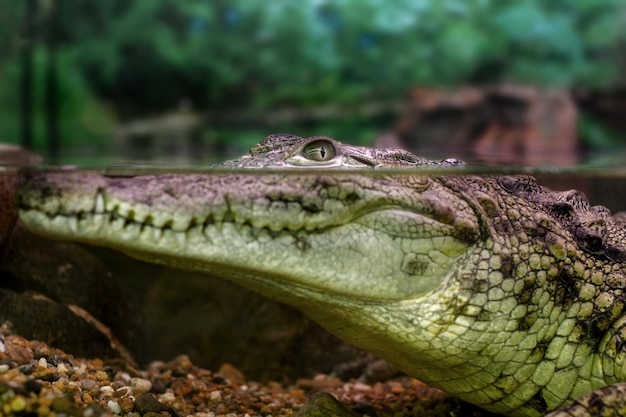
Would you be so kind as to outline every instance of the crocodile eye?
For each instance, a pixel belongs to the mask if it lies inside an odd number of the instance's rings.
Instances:
[[[313,161],[323,162],[331,160],[336,156],[336,151],[334,146],[330,142],[322,140],[318,140],[310,143],[305,146],[302,151],[302,155],[306,158]]]

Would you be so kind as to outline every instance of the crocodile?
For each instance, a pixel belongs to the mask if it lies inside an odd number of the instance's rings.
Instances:
[[[457,168],[459,160],[429,161],[402,150],[353,147],[326,137],[302,138],[290,135],[272,135],[251,149],[247,155],[224,163],[224,171],[116,177],[85,173],[50,173],[32,176],[19,195],[20,218],[31,231],[50,237],[112,247],[146,261],[215,274],[301,310],[335,335],[388,361],[411,376],[491,412],[514,416],[557,416],[626,415],[626,342],[626,318],[624,314],[626,279],[625,220],[601,206],[591,206],[581,191],[552,191],[529,176],[473,175]]]

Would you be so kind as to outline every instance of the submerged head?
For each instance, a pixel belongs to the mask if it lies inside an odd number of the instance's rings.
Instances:
[[[286,287],[292,284],[298,289],[309,287],[326,299],[332,294],[374,300],[411,298],[434,288],[458,258],[478,237],[477,219],[467,204],[439,182],[425,176],[400,174],[388,176],[355,175],[355,170],[318,175],[314,169],[301,174],[283,174],[274,170],[204,175],[170,175],[110,178],[82,173],[51,174],[32,179],[20,194],[21,218],[31,229],[50,236],[112,247],[151,261],[191,269],[199,269],[239,281],[248,286],[285,286],[288,303],[293,303]],[[453,161],[429,162],[402,150],[383,150],[345,145],[326,137],[303,138],[287,135],[275,135],[267,138],[243,157],[223,164],[229,167],[281,168],[299,166],[312,168],[343,167],[413,167],[425,165],[452,165]]]

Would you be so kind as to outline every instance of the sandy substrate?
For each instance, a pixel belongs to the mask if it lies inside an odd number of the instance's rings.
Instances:
[[[181,416],[211,417],[224,416],[297,416],[311,396],[318,392],[330,393],[356,415],[379,416],[483,416],[488,415],[476,408],[448,397],[440,391],[426,386],[413,378],[405,377],[371,385],[352,380],[346,382],[323,374],[311,379],[301,379],[292,385],[273,383],[262,384],[246,380],[245,376],[231,365],[224,365],[215,372],[195,366],[186,355],[182,355],[169,362],[153,362],[142,370],[122,362],[108,362],[97,359],[80,359],[36,341],[30,341],[14,335],[0,338],[0,414],[24,416],[79,416],[88,417],[121,415],[134,417]]]

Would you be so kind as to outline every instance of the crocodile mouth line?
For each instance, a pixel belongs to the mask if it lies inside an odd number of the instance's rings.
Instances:
[[[299,250],[307,250],[311,237],[342,225],[335,225],[308,231],[304,229],[293,230],[286,228],[276,230],[269,227],[257,227],[249,221],[238,222],[227,216],[218,222],[210,216],[203,222],[192,222],[182,229],[172,228],[173,221],[167,221],[161,227],[147,222],[140,222],[113,212],[86,212],[51,215],[35,208],[21,213],[28,225],[51,237],[66,238],[92,244],[118,247],[124,251],[134,251],[141,247],[152,246],[154,250],[160,251],[159,247],[168,247],[180,253],[184,253],[202,242],[210,243],[219,236],[238,235],[244,242],[265,244],[275,241],[287,242]],[[441,235],[449,235],[443,229]]]
[[[185,249],[190,234],[197,232],[202,235],[206,236],[211,228],[222,230],[230,225],[236,231],[242,233],[245,229],[251,237],[258,239],[276,239],[286,236],[297,238],[304,230],[291,230],[286,228],[277,230],[273,230],[268,227],[256,227],[250,222],[237,222],[226,217],[218,222],[209,215],[204,222],[191,221],[184,229],[174,229],[172,220],[168,220],[162,225],[156,225],[147,221],[139,222],[112,212],[99,213],[95,212],[84,212],[68,214],[61,213],[53,215],[34,209],[23,210],[21,215],[30,223],[31,217],[36,216],[40,219],[46,219],[49,225],[56,226],[57,235],[59,228],[63,227],[67,230],[65,234],[74,236],[78,238],[89,229],[96,230],[107,227],[115,234],[121,235],[128,234],[129,239],[134,238],[146,237],[151,241],[157,244],[165,237],[170,234],[178,243],[180,249]]]
[[[103,191],[99,189],[90,209],[73,211],[59,209],[55,212],[50,212],[31,204],[22,204],[20,210],[28,224],[29,213],[39,216],[40,224],[45,217],[48,223],[54,223],[56,218],[59,222],[58,226],[65,226],[68,232],[75,236],[80,235],[86,225],[91,222],[91,227],[111,227],[113,232],[135,231],[138,236],[149,232],[152,240],[158,242],[163,235],[170,232],[177,236],[177,240],[183,245],[187,236],[191,231],[199,229],[203,235],[208,228],[222,229],[226,224],[234,227],[236,231],[249,230],[253,237],[261,236],[274,239],[284,236],[300,237],[302,234],[321,233],[326,230],[355,222],[360,218],[372,213],[390,210],[402,210],[422,218],[424,223],[436,224],[440,227],[449,228],[450,226],[417,211],[393,206],[362,207],[357,211],[346,211],[338,215],[331,215],[323,218],[286,222],[288,215],[286,210],[281,220],[281,213],[277,216],[280,220],[260,219],[250,215],[244,215],[234,210],[227,201],[223,209],[209,211],[199,214],[185,214],[179,218],[167,213],[155,213],[135,205],[122,202],[107,203],[107,197]]]
[[[126,234],[127,238],[119,241],[125,248],[121,250],[139,259],[147,259],[143,250],[132,247],[132,241],[142,240],[142,236],[148,238],[151,244],[158,245],[163,242],[169,247],[176,242],[179,251],[183,252],[189,249],[191,240],[198,237],[208,239],[212,228],[226,227],[231,226],[238,232],[262,243],[268,241],[287,237],[293,240],[295,245],[304,232],[287,230],[273,231],[266,228],[256,228],[249,224],[229,222],[201,224],[197,223],[185,230],[176,231],[167,226],[163,227],[156,227],[145,223],[141,223],[121,217],[114,218],[119,224],[111,228],[112,213],[85,212],[73,214],[61,214],[51,215],[42,211],[31,208],[22,212],[27,219],[37,221],[34,217],[52,222],[57,230],[67,230],[66,234],[70,233],[80,241],[80,234],[91,226],[96,228],[105,227],[110,227],[112,232],[118,236]],[[306,285],[301,282],[294,280],[287,274],[281,274],[278,280],[276,274],[263,273],[257,269],[239,265],[234,268],[228,263],[216,261],[202,260],[200,270],[223,276],[228,276],[230,280],[247,282],[258,290],[267,288],[282,289],[288,284],[292,292],[298,295],[300,300],[304,301],[311,297],[318,299],[325,299],[327,293],[324,288],[313,285]],[[336,294],[336,299],[355,300],[355,294]],[[373,297],[356,297],[368,303],[377,303],[381,301]],[[176,258],[169,258],[169,254],[160,254],[158,258],[171,260]],[[234,279],[238,276],[244,276],[246,278]],[[94,243],[91,239],[86,243]],[[123,241],[129,243],[124,246]],[[162,262],[171,266],[168,262]]]
[[[138,228],[140,232],[148,228],[152,229],[157,233],[162,233],[166,231],[183,234],[199,227],[203,229],[213,226],[218,227],[229,224],[239,227],[248,227],[252,229],[265,230],[272,235],[287,233],[295,234],[305,230],[309,232],[326,228],[333,224],[305,223],[298,224],[285,222],[265,222],[243,216],[232,210],[227,203],[225,210],[215,211],[208,211],[204,213],[183,215],[181,220],[170,214],[150,212],[131,204],[124,208],[122,203],[115,203],[107,206],[105,194],[100,191],[97,195],[91,209],[73,211],[60,209],[54,212],[48,211],[35,204],[21,204],[20,211],[28,220],[29,214],[35,213],[52,221],[63,217],[72,233],[79,233],[81,224],[93,219],[97,219],[104,224],[112,225],[117,222],[122,224],[119,229]]]

